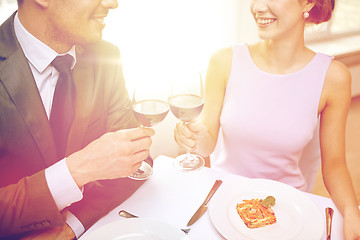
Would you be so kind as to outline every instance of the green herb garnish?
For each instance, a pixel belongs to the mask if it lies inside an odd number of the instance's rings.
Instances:
[[[275,198],[273,196],[270,196],[266,197],[263,201],[262,199],[261,203],[265,208],[268,208],[270,206],[274,206],[275,204]]]

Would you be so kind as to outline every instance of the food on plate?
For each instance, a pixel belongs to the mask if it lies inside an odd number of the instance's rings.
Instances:
[[[245,200],[241,203],[237,204],[236,208],[238,213],[245,224],[249,228],[258,228],[262,227],[276,223],[276,217],[274,212],[272,208],[275,204],[275,197],[269,196],[265,199],[257,199]]]
[[[263,200],[261,201],[261,205],[262,205],[266,208],[268,208],[275,205],[275,198],[273,196],[269,196],[267,197]]]

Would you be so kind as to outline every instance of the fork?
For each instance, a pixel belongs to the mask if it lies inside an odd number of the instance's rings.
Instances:
[[[118,214],[122,217],[127,218],[137,218],[139,217],[135,215],[124,210],[120,210]],[[192,228],[183,228],[185,229],[181,229],[184,233],[188,234],[191,229]]]
[[[326,214],[326,218],[327,234],[327,238],[325,239],[330,240],[331,240],[331,235],[332,219],[334,210],[332,208],[328,207],[325,210]]]

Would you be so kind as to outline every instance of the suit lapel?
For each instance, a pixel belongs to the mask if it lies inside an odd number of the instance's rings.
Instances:
[[[43,104],[28,63],[20,47],[14,32],[14,14],[1,26],[0,33],[0,58],[6,59],[0,62],[0,72],[3,73],[0,80],[8,92],[10,97],[17,108],[39,149],[47,166],[56,162],[56,149],[51,129]],[[77,97],[76,98],[75,117],[69,133],[66,152],[67,156],[71,153],[80,150],[83,146],[83,141],[88,124],[93,104],[94,78],[92,64],[86,64],[87,59],[81,57],[83,50],[81,47],[77,47],[78,61],[73,72]]]
[[[0,63],[0,71],[5,72],[1,80],[18,110],[39,148],[47,165],[51,165],[57,161],[56,156],[56,150],[51,128],[39,93],[27,61],[20,49],[4,61]],[[94,87],[93,74],[93,68],[85,66],[83,62],[79,61],[73,71],[76,91],[76,96],[75,117],[69,133],[66,152],[66,156],[82,148],[83,138],[87,128],[93,99],[92,95]]]
[[[16,107],[38,147],[47,165],[51,165],[56,161],[55,144],[52,136],[52,132],[37,88],[27,61],[20,48],[15,53],[8,57],[5,61],[1,62],[0,68],[0,72],[4,72],[1,80],[9,95]]]
[[[14,13],[1,27],[0,32],[0,58],[5,59],[0,62],[1,81],[13,103],[16,107],[19,113],[33,138],[41,153],[46,165],[52,165],[56,160],[56,151],[51,129],[36,85],[28,63],[20,47],[15,34],[13,26]],[[14,126],[14,130],[16,130],[16,126]]]

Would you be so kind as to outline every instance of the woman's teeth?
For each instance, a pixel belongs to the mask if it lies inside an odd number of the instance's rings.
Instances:
[[[275,19],[257,19],[257,22],[260,24],[269,24],[275,21]]]

